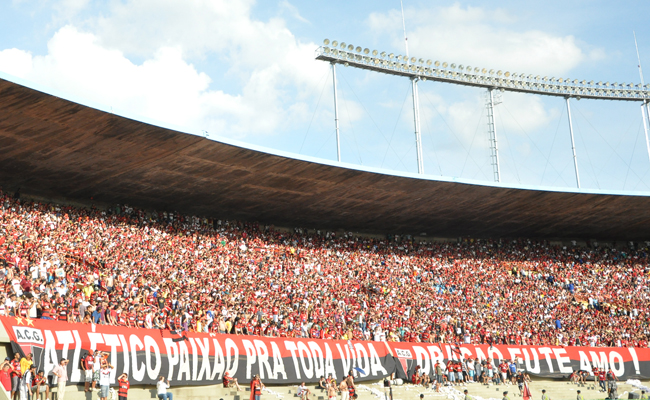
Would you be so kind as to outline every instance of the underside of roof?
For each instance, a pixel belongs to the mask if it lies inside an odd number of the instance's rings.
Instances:
[[[650,197],[641,195],[602,194],[513,188],[446,181],[361,170],[283,156],[224,143],[164,128],[105,112],[23,86],[0,78],[0,185],[45,197],[127,204],[148,209],[171,210],[197,215],[253,221],[282,226],[329,229],[343,229],[362,232],[426,234],[441,237],[491,237],[572,238],[610,240],[650,240]]]

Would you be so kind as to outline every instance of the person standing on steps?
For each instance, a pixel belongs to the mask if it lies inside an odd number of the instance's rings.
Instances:
[[[263,383],[262,383],[258,374],[256,374],[254,378],[251,382],[250,387],[251,391],[250,400],[261,400],[261,396],[262,390],[265,387]]]
[[[64,358],[60,362],[51,372],[57,377],[57,400],[63,400],[65,395],[66,384],[68,380],[67,368],[68,360]]]
[[[127,400],[128,391],[130,387],[130,384],[128,380],[128,374],[124,373],[118,377],[118,387],[119,385],[118,394],[118,400]]]
[[[101,367],[99,381],[100,389],[99,396],[101,400],[107,400],[109,395],[110,385],[110,374],[114,368],[110,363],[106,363]]]
[[[341,394],[341,400],[349,400],[349,396],[347,383],[346,379],[343,379],[340,384],[339,386],[339,390]]]
[[[84,392],[87,392],[91,390],[90,386],[92,385],[92,390],[96,389],[95,388],[95,382],[93,379],[93,374],[94,356],[92,348],[82,360],[81,363],[82,370],[84,371],[85,384],[84,387]]]
[[[327,386],[327,390],[328,400],[336,400],[337,397],[336,392],[336,384],[328,383]]]
[[[167,390],[170,386],[170,381],[165,379],[163,376],[160,376],[158,381],[157,382],[156,387],[157,385],[157,396],[159,400],[173,400],[173,394],[167,391]]]
[[[19,388],[20,378],[22,377],[21,368],[20,357],[20,353],[15,353],[14,358],[10,363],[12,368],[11,373],[11,393],[10,400],[16,400],[19,396]]]

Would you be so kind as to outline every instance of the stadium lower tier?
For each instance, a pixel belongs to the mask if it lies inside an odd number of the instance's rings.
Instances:
[[[648,347],[650,290],[647,245],[640,244],[606,247],[591,243],[589,247],[567,246],[528,240],[486,240],[464,239],[454,243],[432,243],[404,237],[369,238],[342,232],[289,231],[256,224],[216,220],[163,212],[146,212],[124,205],[102,210],[25,201],[0,193],[0,315],[54,319],[68,322],[221,334],[245,334],[271,337],[535,346]]]

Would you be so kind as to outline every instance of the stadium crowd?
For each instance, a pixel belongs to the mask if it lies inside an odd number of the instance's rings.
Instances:
[[[148,328],[289,337],[498,344],[620,346],[648,347],[650,313],[648,256],[646,248],[620,250],[604,247],[567,247],[526,240],[463,240],[457,243],[433,243],[393,238],[377,239],[327,232],[282,231],[256,224],[184,216],[177,213],[149,213],[126,206],[106,210],[22,201],[2,192],[0,210],[0,315],[5,315]]]

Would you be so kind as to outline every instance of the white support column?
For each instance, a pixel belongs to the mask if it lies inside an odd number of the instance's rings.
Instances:
[[[414,118],[416,149],[417,165],[419,174],[423,174],[424,170],[422,156],[422,151],[420,127],[419,102],[417,83],[419,78],[415,77],[410,80],[412,80],[412,88],[413,102]]]
[[[649,138],[648,131],[647,104],[644,102],[641,106],[642,119],[643,123],[644,130],[646,143],[647,150],[649,159],[650,159],[650,142]]]
[[[650,107],[648,101],[644,100],[641,108],[642,112],[642,116],[644,127],[646,142],[647,149],[649,158],[650,160],[650,143],[648,133],[648,129],[650,129]],[[640,75],[641,87],[645,88],[644,78],[643,76],[641,63],[636,36],[635,32],[633,31],[635,45],[637,56],[639,73]],[[644,105],[645,107],[645,113],[644,110]]]
[[[336,134],[337,161],[339,162],[341,161],[340,146],[339,123],[338,113],[337,96],[337,86],[336,71],[335,64],[333,61],[331,64],[332,69],[333,81],[334,107],[335,124]]]
[[[575,146],[573,129],[572,122],[570,106],[570,101],[569,97],[566,97],[566,101],[569,125],[571,141],[573,157],[575,172],[577,188],[580,188],[580,183],[578,167],[576,152]]]
[[[644,129],[647,150],[649,159],[650,159],[650,141],[648,131],[650,128],[650,108],[648,102],[644,102],[641,106],[642,117]]]
[[[500,165],[498,151],[498,147],[497,132],[496,128],[495,119],[494,108],[495,104],[493,92],[494,89],[488,89],[488,100],[487,104],[488,120],[488,128],[490,147],[491,152],[490,156],[492,161],[494,178],[495,182],[500,182]]]

